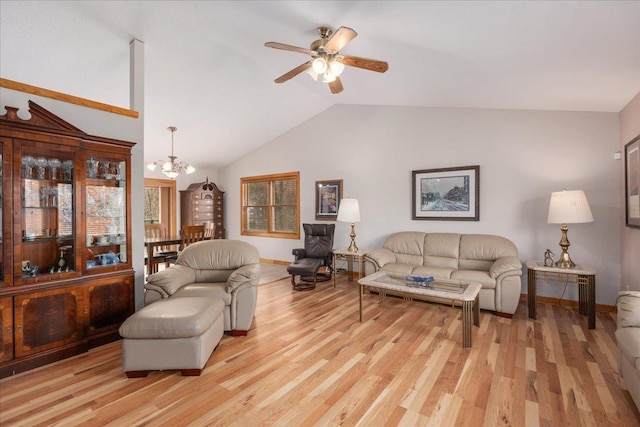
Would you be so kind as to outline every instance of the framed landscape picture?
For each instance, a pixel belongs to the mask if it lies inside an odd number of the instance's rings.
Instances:
[[[626,226],[635,227],[640,228],[640,135],[625,145],[624,156],[625,154],[625,190],[626,220]]]
[[[412,171],[412,220],[458,220],[479,221],[479,165],[470,166]]]
[[[342,198],[342,180],[331,180],[327,181],[316,181],[315,191],[316,195],[316,211],[315,220],[336,220],[338,211],[339,203]]]

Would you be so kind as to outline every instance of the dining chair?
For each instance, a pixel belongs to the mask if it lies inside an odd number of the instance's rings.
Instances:
[[[181,241],[180,252],[182,251],[191,244],[200,241],[205,240],[205,225],[191,225],[189,226],[183,226],[181,233]],[[175,263],[180,253],[177,254],[166,257],[166,263]]]
[[[154,250],[153,258],[150,262],[145,256],[145,264],[152,263],[152,272],[157,272],[160,264],[165,264],[167,267],[167,258],[170,257],[177,256],[178,251],[168,246],[160,246]],[[162,224],[145,224],[145,238],[159,238],[168,237],[168,229],[166,225]]]

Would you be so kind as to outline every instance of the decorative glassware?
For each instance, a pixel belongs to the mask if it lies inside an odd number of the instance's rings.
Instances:
[[[99,161],[96,160],[92,158],[91,158],[87,160],[87,169],[88,177],[91,178],[96,178],[98,173],[98,169]]]
[[[45,179],[45,168],[46,168],[48,164],[48,160],[43,157],[39,157],[35,159],[35,165],[37,169],[37,175],[38,179]]]
[[[22,164],[24,167],[24,178],[31,178],[32,176],[32,171],[33,167],[35,164],[35,159],[31,156],[27,155],[22,157]]]
[[[73,160],[64,160],[61,165],[61,167],[63,171],[63,180],[68,181],[72,180],[72,170],[74,166],[74,164]]]
[[[52,159],[48,159],[48,166],[50,170],[50,176],[52,180],[57,180],[57,172],[58,170],[61,166],[61,162],[59,159],[55,158],[50,158]]]

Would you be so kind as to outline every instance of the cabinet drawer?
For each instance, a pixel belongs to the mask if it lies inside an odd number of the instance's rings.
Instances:
[[[212,212],[202,212],[198,213],[194,213],[193,218],[194,221],[203,221],[212,219],[214,216]]]
[[[211,199],[200,199],[194,198],[193,203],[194,206],[212,206],[214,203],[215,202]]]
[[[210,206],[195,206],[191,209],[194,213],[201,212],[211,212],[214,210],[213,206],[209,205]]]

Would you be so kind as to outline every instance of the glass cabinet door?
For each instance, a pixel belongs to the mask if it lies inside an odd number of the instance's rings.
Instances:
[[[21,165],[21,220],[22,238],[20,254],[20,275],[22,279],[35,278],[39,280],[50,280],[76,271],[75,260],[76,249],[75,242],[74,181],[73,177],[74,163],[73,152],[66,151],[47,150],[45,154],[36,148],[23,145],[20,153]]]
[[[116,265],[127,263],[127,212],[126,161],[119,159],[112,159],[96,156],[89,156],[86,160],[87,165],[86,188],[86,245],[87,249],[86,262],[86,269],[99,269]]]

